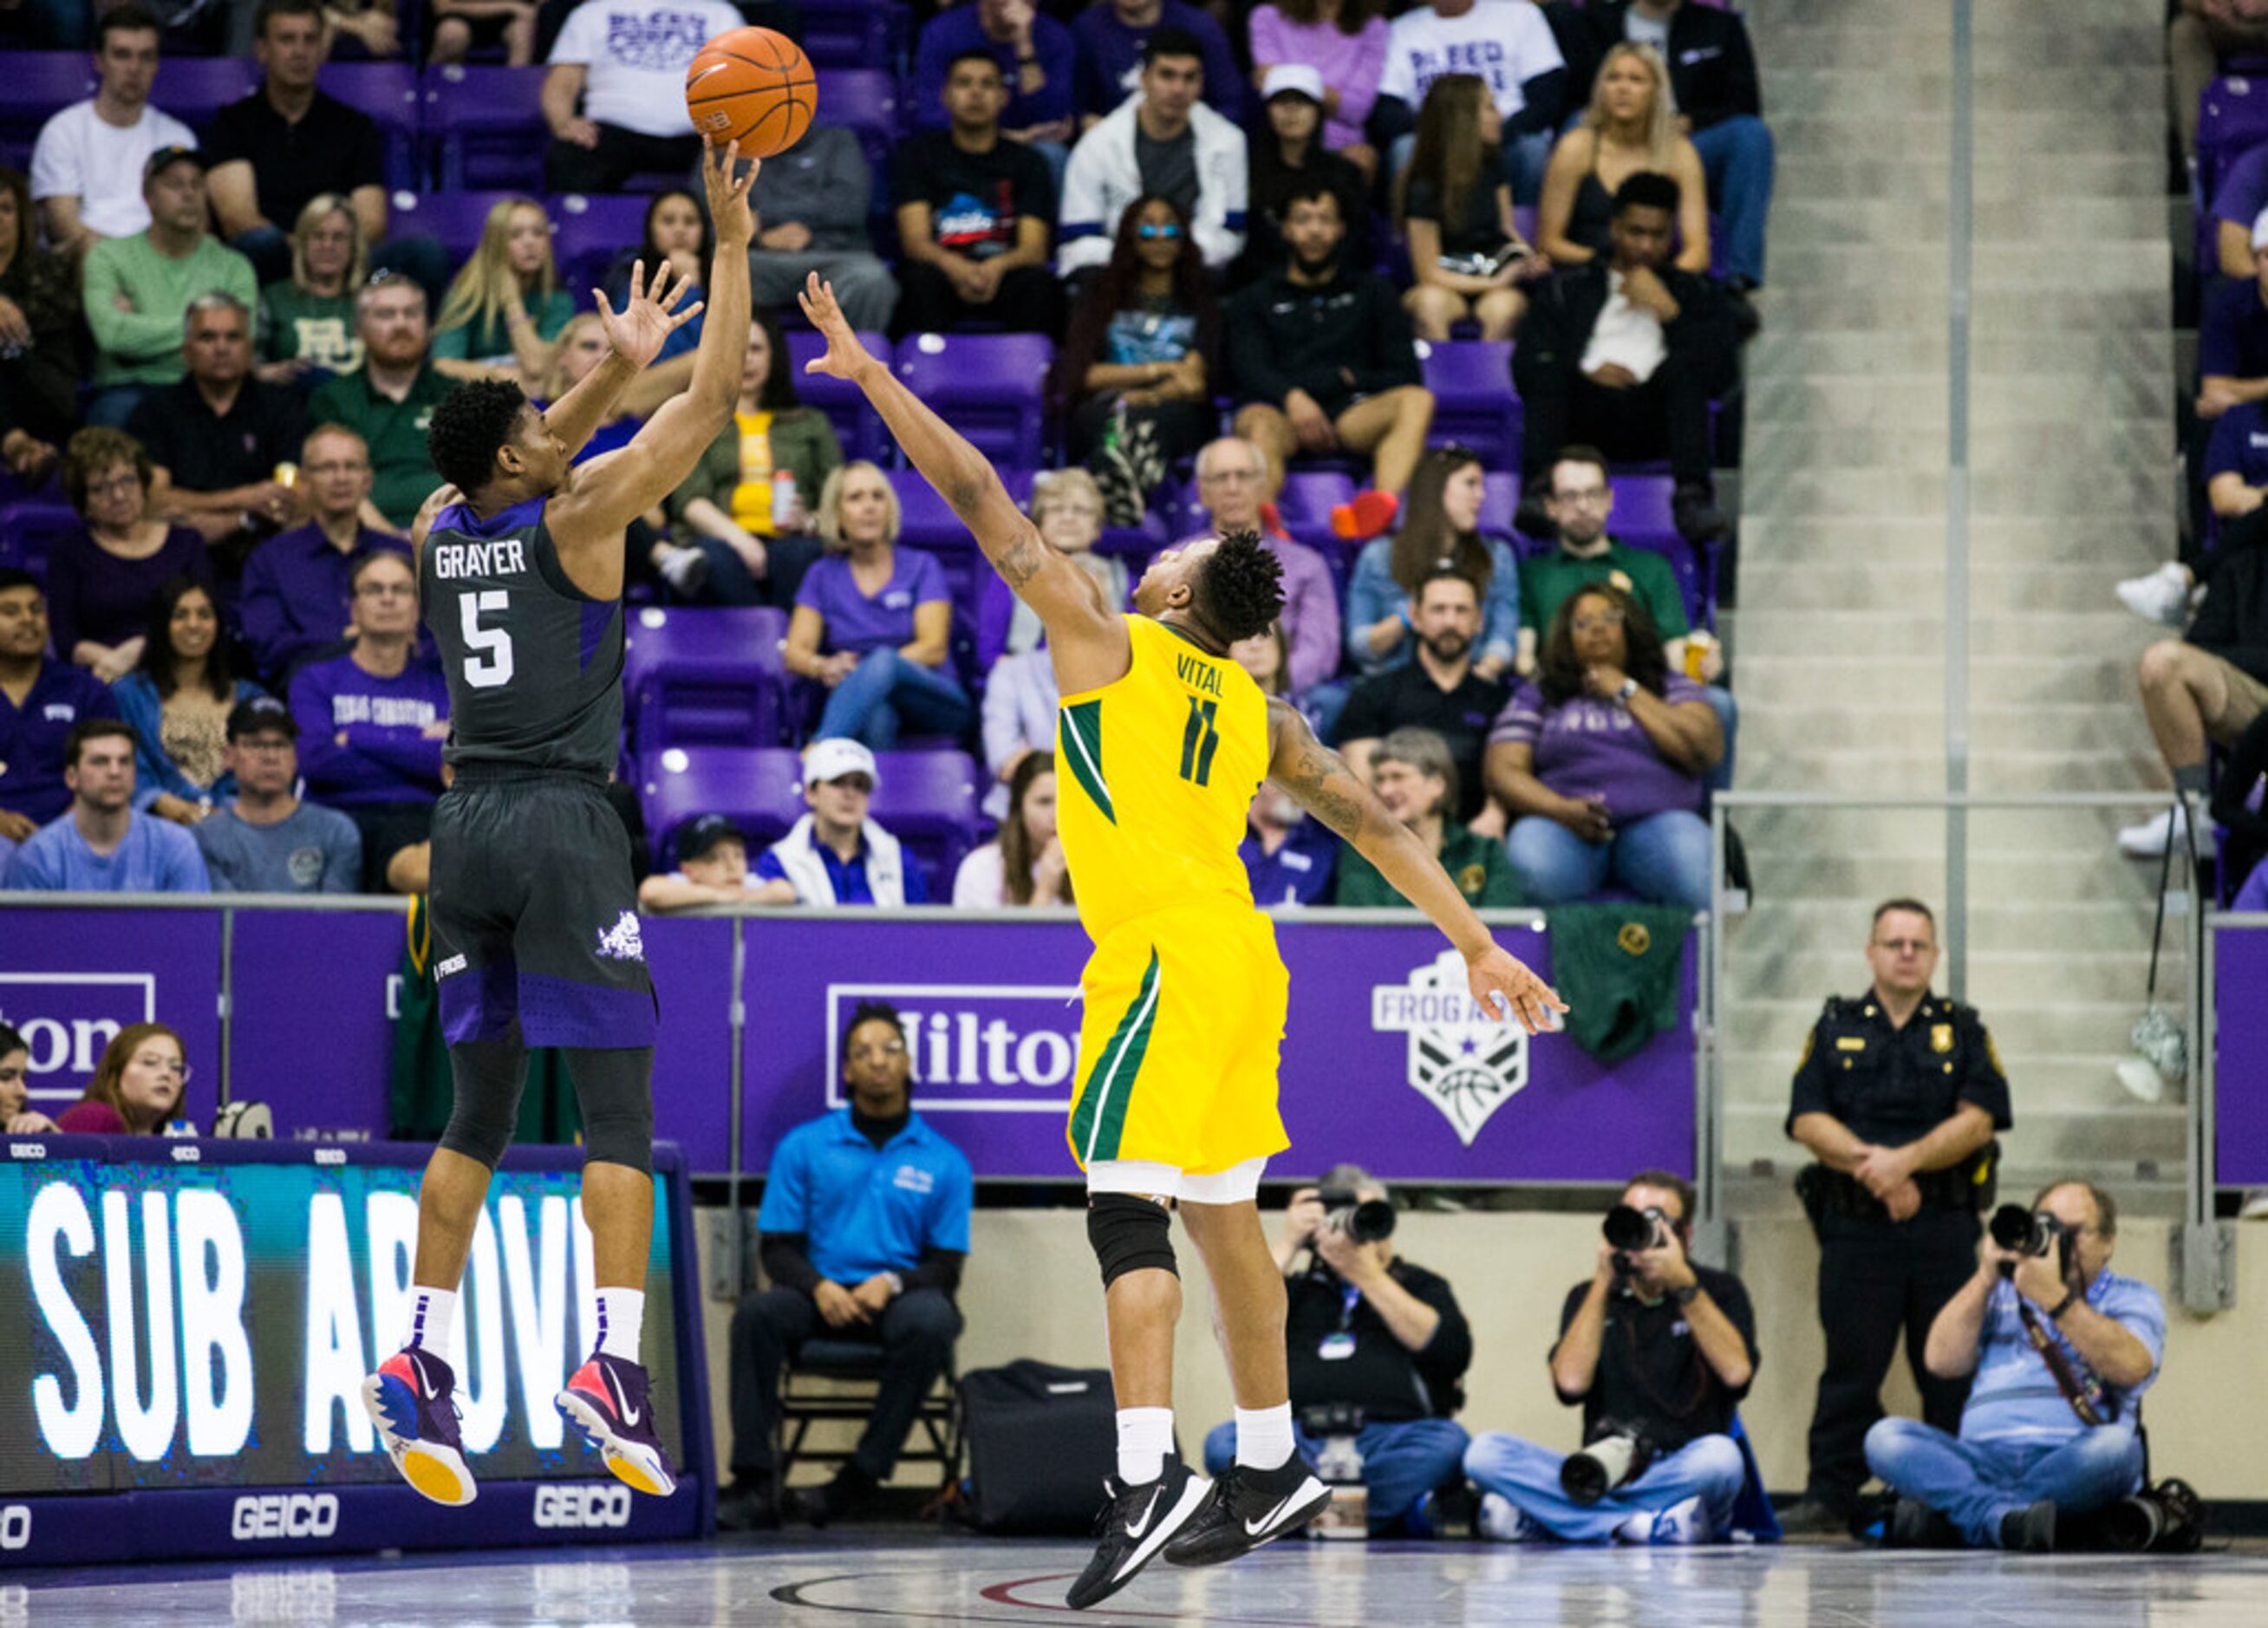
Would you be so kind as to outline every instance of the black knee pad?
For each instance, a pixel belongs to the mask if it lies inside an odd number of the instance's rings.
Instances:
[[[1120,1276],[1136,1270],[1157,1269],[1178,1274],[1176,1258],[1171,1241],[1169,1214],[1162,1203],[1129,1194],[1110,1192],[1090,1196],[1087,1226],[1090,1241],[1101,1265],[1102,1281],[1106,1289]]]
[[[510,1145],[515,1127],[526,1066],[526,1050],[514,1039],[460,1042],[449,1049],[455,1094],[451,1116],[438,1145],[495,1168]]]
[[[622,1165],[651,1174],[653,1112],[651,1086],[653,1053],[652,1048],[570,1048],[565,1054],[583,1121],[585,1160]]]

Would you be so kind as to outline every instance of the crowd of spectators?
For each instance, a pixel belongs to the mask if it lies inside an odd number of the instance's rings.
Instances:
[[[934,554],[908,543],[890,472],[846,456],[834,421],[799,398],[788,343],[795,288],[816,269],[859,328],[899,336],[965,329],[1038,332],[1056,344],[1044,397],[1060,470],[1024,471],[1044,534],[1124,603],[1136,534],[1251,527],[1285,568],[1284,627],[1244,655],[1365,769],[1389,737],[1397,809],[1447,852],[1488,845],[1487,899],[1562,897],[1572,862],[1523,867],[1506,833],[1566,814],[1500,768],[1557,602],[1579,581],[1630,586],[1655,621],[1667,686],[1683,682],[1686,602],[1660,556],[1556,524],[1548,471],[1570,440],[1672,466],[1678,528],[1702,544],[1725,531],[1710,490],[1711,402],[1731,387],[1771,182],[1753,61],[1738,17],[1691,1],[1293,0],[1252,7],[1149,0],[966,0],[915,13],[893,153],[829,113],[759,176],[752,276],[758,313],[734,419],[681,488],[630,529],[633,591],[676,606],[772,606],[791,615],[783,663],[812,697],[797,732],[809,740],[982,743],[988,821],[1005,823],[954,877],[909,861],[874,887],[858,772],[815,780],[792,857],[742,854],[729,895],[1048,902],[1067,893],[1046,823],[1055,683],[1035,622],[1019,607],[962,603]],[[1,549],[0,645],[47,637],[9,665],[0,836],[16,842],[75,809],[63,742],[72,723],[118,715],[131,732],[134,814],[187,831],[232,820],[231,873],[415,888],[447,726],[445,689],[418,628],[408,527],[436,481],[423,433],[434,407],[460,380],[504,377],[555,400],[605,354],[591,293],[556,254],[555,203],[504,195],[456,264],[390,186],[387,130],[318,82],[330,59],[502,60],[542,76],[531,149],[557,193],[644,195],[644,227],[597,279],[619,304],[637,263],[700,300],[713,243],[688,175],[697,149],[678,91],[700,41],[746,20],[796,29],[794,9],[690,0],[664,18],[637,0],[442,4],[408,38],[390,4],[256,0],[201,29],[129,1],[81,18],[65,5],[16,15],[17,43],[87,49],[94,94],[47,120],[25,174],[0,166],[0,450],[12,492],[70,506],[80,524]],[[1509,337],[1527,424],[1517,534],[1480,521],[1493,457],[1438,447],[1423,346]],[[1285,898],[1370,897],[1321,832],[1256,808],[1251,849]],[[216,47],[252,59],[249,94],[217,109],[167,111],[166,55]],[[673,340],[582,455],[603,457],[683,385],[698,318]],[[1285,479],[1317,462],[1357,475],[1324,539],[1285,522]],[[354,828],[355,864],[327,821],[320,842],[252,856],[244,835],[331,809]],[[1668,754],[1633,723],[1652,773],[1700,788],[1705,753]],[[291,730],[236,731],[244,704],[272,696]],[[289,756],[288,785],[249,793],[239,769]],[[1706,885],[1683,875],[1638,891],[1683,900]]]

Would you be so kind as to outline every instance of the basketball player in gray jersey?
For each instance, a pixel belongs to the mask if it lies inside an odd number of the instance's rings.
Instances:
[[[658,1007],[642,947],[628,837],[604,792],[619,750],[622,707],[624,527],[680,484],[733,416],[751,320],[748,190],[758,166],[736,177],[737,144],[708,151],[703,170],[716,240],[705,322],[688,388],[661,407],[629,445],[577,468],[571,460],[672,331],[703,307],[672,313],[684,288],[660,268],[651,292],[636,269],[622,313],[596,297],[612,355],[543,412],[509,382],[465,384],[434,411],[428,447],[445,484],[426,502],[414,532],[425,614],[444,660],[451,698],[450,785],[434,811],[431,892],[439,1008],[454,1075],[454,1111],[423,1177],[408,1340],[364,1382],[364,1402],[398,1471],[427,1499],[456,1506],[475,1497],[457,1426],[451,1354],[458,1287],[490,1179],[514,1124],[529,1045],[564,1048],[585,1125],[584,1212],[594,1245],[598,1344],[556,1401],[619,1478],[640,1492],[666,1496],[676,1486],[638,1357],[652,1232],[652,1070]]]

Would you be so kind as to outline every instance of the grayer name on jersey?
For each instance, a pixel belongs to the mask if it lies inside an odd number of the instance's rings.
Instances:
[[[506,575],[525,573],[528,568],[523,541],[516,536],[488,541],[434,541],[430,548],[434,572],[438,578],[491,578]]]

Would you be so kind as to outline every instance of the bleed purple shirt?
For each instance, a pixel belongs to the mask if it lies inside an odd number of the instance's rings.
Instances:
[[[1703,783],[1664,760],[1624,705],[1583,696],[1549,708],[1535,683],[1522,683],[1498,717],[1489,738],[1490,743],[1525,743],[1534,748],[1534,773],[1553,792],[1570,799],[1596,795],[1605,799],[1610,820],[1618,825],[1670,810],[1699,811]],[[1664,698],[1670,705],[1706,701],[1702,688],[1683,675],[1672,673],[1666,681]]]
[[[450,716],[446,679],[438,663],[414,654],[399,675],[385,679],[365,673],[349,654],[304,667],[290,685],[290,708],[299,727],[298,760],[310,795],[325,805],[343,808],[432,802],[439,794],[443,741],[423,736],[425,726]],[[344,747],[336,743],[341,731],[349,737]]]
[[[811,566],[799,586],[795,603],[815,610],[822,618],[821,651],[826,653],[847,651],[862,655],[879,648],[902,646],[913,641],[915,610],[921,604],[950,601],[945,577],[935,558],[920,549],[895,547],[893,573],[880,591],[871,598],[858,591],[847,555],[827,554]]]

